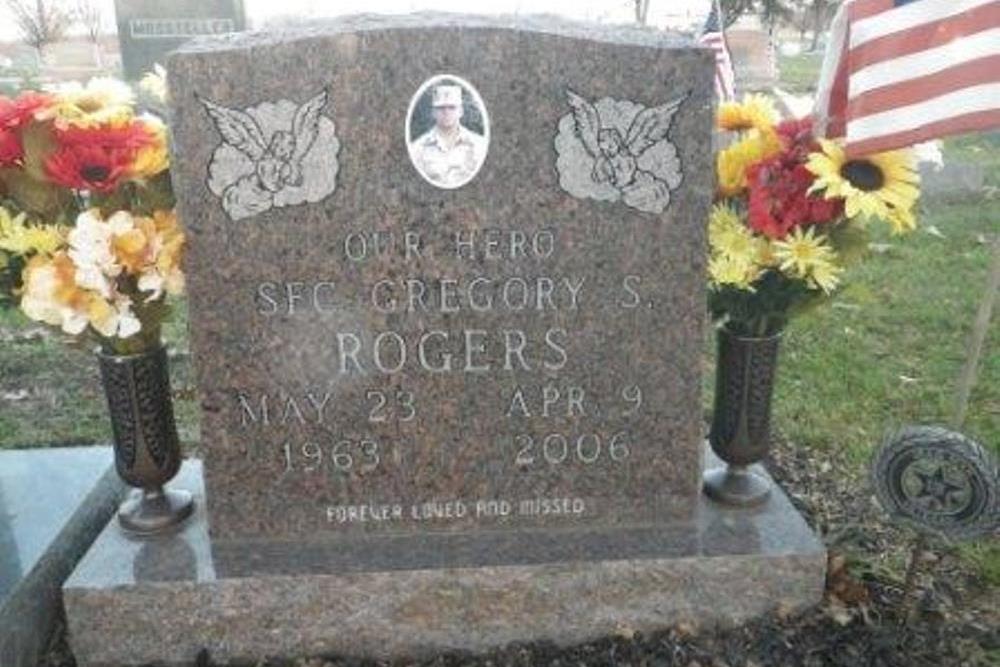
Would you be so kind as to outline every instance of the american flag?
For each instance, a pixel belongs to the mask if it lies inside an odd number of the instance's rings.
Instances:
[[[715,87],[717,96],[720,102],[732,100],[735,96],[735,76],[729,50],[726,41],[723,26],[721,10],[717,0],[712,0],[712,8],[698,43],[711,47],[715,52],[716,59],[715,78]]]
[[[818,86],[815,117],[827,137],[846,137],[847,155],[853,157],[889,150],[948,135],[1000,127],[1000,0],[845,0],[834,19]]]

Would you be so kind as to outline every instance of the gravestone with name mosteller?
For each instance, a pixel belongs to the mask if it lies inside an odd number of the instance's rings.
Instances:
[[[627,628],[648,630],[682,620],[737,620],[780,604],[808,604],[821,594],[824,550],[781,493],[756,510],[726,510],[704,500],[700,361],[705,329],[705,222],[712,197],[712,53],[683,40],[645,29],[586,25],[545,18],[492,19],[441,14],[405,17],[355,17],[291,33],[242,35],[195,41],[169,60],[175,183],[190,244],[187,268],[192,341],[201,398],[204,489],[196,462],[175,481],[200,495],[198,515],[167,547],[138,552],[110,530],[65,588],[74,650],[81,664],[189,659],[200,645],[225,658],[326,651],[382,657],[449,649],[480,650],[514,640],[578,641]],[[157,636],[123,651],[100,641],[112,626],[134,638],[156,610]],[[116,555],[124,561],[122,573],[101,571]]]
[[[219,34],[241,31],[247,27],[242,0],[173,0],[166,2],[155,0],[115,0],[115,12],[123,69],[127,79],[136,80],[152,70],[155,64],[165,65],[167,54],[195,36]]]

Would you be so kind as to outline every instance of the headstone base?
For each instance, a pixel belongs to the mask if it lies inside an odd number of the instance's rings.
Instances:
[[[189,665],[203,648],[218,662],[328,654],[384,658],[425,655],[443,651],[483,651],[512,642],[544,640],[567,645],[625,631],[651,632],[678,623],[737,623],[781,606],[789,610],[818,603],[823,591],[826,560],[825,549],[778,487],[764,505],[749,509],[725,509],[702,497],[695,520],[686,526],[693,550],[685,556],[648,554],[564,562],[384,571],[357,571],[322,575],[217,577],[208,535],[200,461],[188,461],[171,486],[191,490],[199,503],[195,515],[179,533],[154,540],[131,540],[112,521],[63,588],[72,648],[79,667],[146,664]]]

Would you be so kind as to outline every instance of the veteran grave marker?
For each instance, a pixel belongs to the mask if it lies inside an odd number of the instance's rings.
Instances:
[[[711,197],[711,62],[705,51],[654,44],[588,43],[594,58],[575,57],[582,40],[560,35],[444,25],[397,31],[377,29],[291,45],[262,41],[256,49],[181,53],[171,64],[178,185],[191,246],[188,268],[193,341],[205,411],[203,425],[211,525],[218,544],[245,539],[344,541],[358,535],[509,531],[540,527],[611,530],[690,519],[699,488],[701,427],[699,355],[704,324],[704,222]],[[434,114],[418,132],[414,116],[425,98]],[[446,114],[455,115],[452,146]]]
[[[204,468],[191,461],[174,484],[199,496],[197,515],[166,545],[138,547],[107,530],[65,589],[78,664],[190,661],[201,646],[222,660],[328,651],[385,658],[538,639],[565,643],[629,628],[648,630],[684,619],[730,620],[817,599],[823,587],[824,550],[780,491],[753,512],[713,507],[699,491],[703,466],[700,360],[705,329],[705,222],[712,197],[712,52],[654,30],[587,25],[540,17],[490,18],[436,15],[353,17],[297,31],[197,40],[169,59],[175,184],[190,245],[187,267],[192,345],[201,396]],[[157,628],[125,651],[102,638],[109,632],[140,637],[147,622]],[[178,572],[176,553],[191,554]]]

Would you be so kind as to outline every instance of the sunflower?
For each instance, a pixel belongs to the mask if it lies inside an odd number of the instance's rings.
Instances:
[[[861,214],[890,221],[891,209],[910,211],[919,194],[919,177],[912,152],[908,150],[891,151],[853,159],[848,159],[842,147],[833,141],[820,139],[822,152],[810,153],[806,168],[817,177],[810,191],[823,190],[825,198],[843,198],[845,202],[845,213],[849,219]]]
[[[753,129],[742,139],[717,153],[717,168],[718,186],[721,196],[728,197],[739,195],[747,186],[747,168],[780,152],[782,147],[779,138],[773,130],[761,130]]]
[[[90,80],[85,87],[76,82],[65,84],[54,91],[52,104],[35,114],[39,120],[53,120],[58,129],[65,129],[72,126],[86,128],[109,124],[115,126],[127,124],[133,118],[135,98],[131,88],[123,82],[113,78],[99,77]]]
[[[743,131],[754,129],[765,131],[772,129],[779,117],[773,101],[764,95],[752,94],[744,96],[742,103],[732,102],[725,102],[720,105],[717,114],[717,124],[719,129],[731,131]]]
[[[804,279],[811,285],[829,293],[838,283],[842,268],[836,264],[836,256],[832,248],[828,245],[825,237],[814,235],[815,227],[810,227],[804,231],[801,226],[793,230],[785,239],[773,242],[773,249],[780,269],[790,277]]]
[[[889,212],[887,220],[891,227],[894,234],[902,234],[915,230],[917,225],[916,219],[912,210],[892,207]]]

